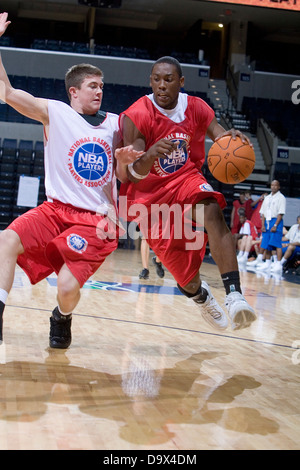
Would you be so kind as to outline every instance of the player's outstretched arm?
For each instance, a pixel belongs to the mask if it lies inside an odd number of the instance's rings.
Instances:
[[[30,94],[22,90],[16,89],[13,88],[10,82],[3,64],[1,56],[0,57],[0,99],[15,109],[22,114],[32,119],[42,122],[44,125],[48,125],[48,101],[41,98],[36,98]],[[0,37],[3,35],[10,23],[7,19],[7,13],[0,13]]]

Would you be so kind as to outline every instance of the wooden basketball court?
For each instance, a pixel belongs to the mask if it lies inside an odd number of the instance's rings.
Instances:
[[[154,267],[150,266],[150,280],[142,281],[137,277],[141,267],[139,250],[117,249],[84,287],[80,303],[73,316],[73,342],[69,350],[52,350],[48,348],[49,317],[56,302],[56,277],[52,276],[35,286],[31,286],[25,274],[17,267],[13,288],[8,299],[4,320],[4,341],[0,348],[0,450],[7,450],[189,450],[300,449],[300,343],[299,276],[293,275],[287,280],[246,271],[241,273],[245,295],[258,314],[258,320],[248,329],[233,332],[230,328],[220,334],[203,321],[196,305],[180,294],[173,279],[167,271],[164,280],[157,277]],[[208,258],[202,267],[202,276],[209,284],[221,305],[224,301],[224,290],[216,267]]]

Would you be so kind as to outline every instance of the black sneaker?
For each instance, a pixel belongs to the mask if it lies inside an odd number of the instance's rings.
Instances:
[[[50,320],[50,327],[49,344],[51,348],[65,349],[69,347],[71,343],[71,328],[72,314],[65,317],[60,314],[57,307],[53,311]]]
[[[161,278],[163,278],[165,274],[164,270],[162,266],[162,263],[156,261],[156,257],[153,257],[152,260],[153,265],[155,266],[157,275]]]
[[[141,279],[149,279],[149,270],[145,268],[140,272],[139,277]]]

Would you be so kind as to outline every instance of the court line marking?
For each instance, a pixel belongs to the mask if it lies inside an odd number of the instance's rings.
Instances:
[[[277,343],[267,342],[269,341],[258,340],[251,338],[245,338],[228,335],[215,332],[209,332],[198,330],[184,328],[180,327],[172,326],[158,324],[145,322],[140,322],[132,320],[119,319],[87,314],[73,313],[72,315],[80,317],[98,319],[112,321],[122,323],[126,323],[139,325],[144,326],[149,326],[157,328],[162,328],[185,332],[190,333],[195,333],[210,336],[214,336],[231,339],[271,346],[279,347],[294,350],[300,349],[299,348],[288,345]],[[27,309],[30,310],[36,310],[48,312],[52,313],[52,310],[34,307],[27,307],[15,305],[11,305],[7,304],[6,307]]]

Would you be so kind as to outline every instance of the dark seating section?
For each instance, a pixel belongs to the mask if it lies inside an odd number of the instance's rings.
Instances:
[[[0,39],[0,46],[5,47],[9,47],[13,46],[13,41],[11,37],[7,36],[2,36]]]
[[[296,105],[291,101],[285,101],[263,98],[244,97],[242,105],[242,112],[246,115],[250,122],[252,132],[255,133],[257,126],[257,120],[262,117],[268,124],[275,134],[282,140],[286,141],[287,145],[294,147],[300,147],[299,123],[300,121],[300,107]]]
[[[19,179],[21,175],[30,176],[36,176],[40,178],[39,194],[38,199],[39,204],[45,200],[44,173],[43,142],[34,142],[30,140],[4,139],[0,143],[0,230],[4,229],[14,219],[21,214],[27,211],[30,207],[17,206],[17,200],[19,183]]]
[[[290,183],[291,197],[295,197],[300,198],[300,163],[291,163],[290,168],[290,175],[291,175],[290,179]]]
[[[273,179],[278,180],[280,183],[281,191],[287,196],[290,192],[290,168],[288,163],[286,162],[276,162],[274,168]]]
[[[300,163],[293,163],[289,164],[285,162],[276,161],[274,168],[273,179],[279,180],[280,184],[281,190],[285,196],[290,197],[295,197],[300,198]]]
[[[149,60],[156,60],[158,56],[163,55],[157,51],[152,51],[142,48],[103,44],[96,44],[91,48],[87,43],[42,39],[35,39],[31,45],[32,49],[48,50],[55,51],[76,53],[85,54],[90,54],[108,56],[140,59]],[[177,58],[181,63],[196,64],[203,63],[198,60],[197,53],[192,52],[168,51],[165,55],[171,55]]]
[[[58,79],[18,76],[11,76],[10,74],[9,78],[13,87],[22,89],[36,96],[49,99],[56,99],[68,103],[69,102],[65,88],[64,80]],[[104,94],[103,96],[102,109],[118,114],[132,104],[136,100],[145,94],[151,93],[151,89],[147,87],[142,87],[125,85],[109,84],[105,83]],[[38,124],[40,123],[22,115],[6,104],[0,105],[0,121],[4,121],[24,123],[31,123]],[[189,91],[190,94],[196,95],[205,100],[211,106],[213,105],[205,93]]]

